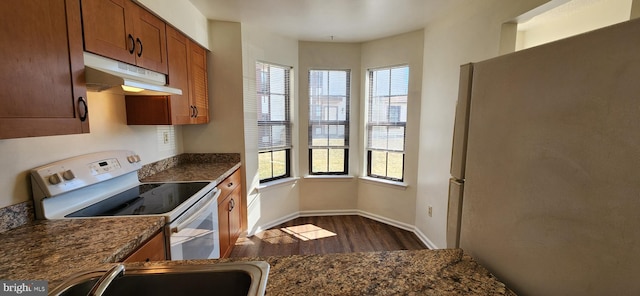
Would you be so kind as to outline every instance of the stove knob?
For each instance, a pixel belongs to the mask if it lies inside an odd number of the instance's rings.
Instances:
[[[137,161],[136,160],[134,156],[132,155],[128,156],[127,155],[127,159],[129,163],[133,163]]]
[[[74,173],[70,170],[64,171],[62,175],[64,179],[65,180],[70,181],[68,180],[73,180],[75,177]]]
[[[62,181],[59,175],[57,174],[52,174],[54,175],[49,176],[48,180],[50,184],[55,185],[59,184]]]

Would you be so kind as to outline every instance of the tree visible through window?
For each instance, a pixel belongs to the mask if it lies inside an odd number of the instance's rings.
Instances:
[[[258,143],[259,155],[258,164],[260,183],[290,176],[291,133],[290,110],[290,81],[290,68],[286,67],[258,62],[256,65],[256,72],[258,108],[258,132],[259,138]]]
[[[404,160],[407,114],[407,103],[409,70],[408,66],[397,67],[371,70],[368,72],[369,84],[368,109],[366,126],[367,130],[367,172],[368,176],[399,181],[404,180]]]
[[[309,152],[310,174],[348,174],[349,129],[349,106],[350,84],[350,70],[310,70],[309,75]]]

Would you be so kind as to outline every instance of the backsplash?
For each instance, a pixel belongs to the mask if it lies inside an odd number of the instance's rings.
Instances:
[[[143,179],[183,163],[236,163],[241,161],[239,153],[187,153],[171,157],[145,165],[138,171],[138,178]]]

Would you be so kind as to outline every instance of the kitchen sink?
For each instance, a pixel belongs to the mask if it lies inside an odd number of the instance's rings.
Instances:
[[[140,267],[131,267],[126,269],[124,274],[114,279],[108,287],[103,295],[118,295],[122,296],[135,295],[231,295],[264,295],[265,291],[268,273],[270,267],[268,263],[261,261],[253,261],[251,262],[241,262],[198,265],[187,265]],[[50,295],[81,295],[86,296],[98,280],[107,271],[103,270],[96,270],[81,273],[73,276],[51,291]]]

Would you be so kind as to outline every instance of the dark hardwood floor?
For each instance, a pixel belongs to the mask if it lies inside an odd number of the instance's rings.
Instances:
[[[241,236],[235,245],[230,257],[282,256],[289,255],[340,253],[377,251],[426,249],[427,247],[411,232],[404,230],[357,215],[347,216],[328,216],[302,217],[289,221],[267,230],[257,233],[251,237]]]

